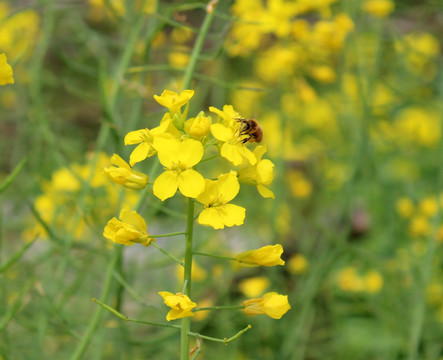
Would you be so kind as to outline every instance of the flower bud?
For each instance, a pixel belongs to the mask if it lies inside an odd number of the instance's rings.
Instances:
[[[111,159],[111,163],[117,167],[108,167],[104,169],[105,175],[112,181],[118,184],[124,185],[126,187],[132,189],[143,189],[146,185],[148,183],[149,179],[147,175],[140,172],[134,171],[131,168],[121,157],[116,154],[114,154]]]
[[[248,315],[252,315],[265,314],[272,318],[276,319],[280,319],[291,307],[288,302],[288,295],[281,295],[275,292],[269,292],[260,298],[247,300],[243,302],[244,307],[243,312]]]

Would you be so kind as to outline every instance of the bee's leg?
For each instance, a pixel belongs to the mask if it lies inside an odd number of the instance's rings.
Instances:
[[[240,143],[244,144],[248,142],[252,137],[252,135],[248,133],[244,134],[240,134],[248,137],[246,137],[240,141],[242,142]]]

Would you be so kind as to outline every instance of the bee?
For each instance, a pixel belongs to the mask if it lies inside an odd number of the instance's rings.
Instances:
[[[250,142],[254,142],[260,143],[262,140],[263,136],[263,132],[261,127],[259,123],[254,119],[253,119],[236,118],[235,120],[239,122],[240,122],[239,134],[240,136],[244,136],[246,137],[240,141],[244,144],[249,141]]]

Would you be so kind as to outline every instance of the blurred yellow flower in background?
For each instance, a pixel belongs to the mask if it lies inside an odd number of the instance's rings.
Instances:
[[[202,281],[206,279],[207,278],[207,274],[206,270],[199,265],[198,264],[195,260],[193,260],[191,274],[192,277],[192,281]],[[184,270],[183,266],[178,264],[176,268],[176,275],[178,280],[182,281],[184,277]]]
[[[365,290],[369,293],[376,293],[380,291],[382,289],[383,285],[383,277],[378,271],[372,270],[365,274],[364,278],[365,286]]]
[[[337,275],[337,279],[339,287],[344,291],[357,292],[362,291],[365,287],[364,280],[359,277],[357,273],[357,269],[349,266],[339,271]]]
[[[287,263],[287,267],[288,271],[292,274],[302,274],[306,272],[309,266],[309,263],[305,256],[304,256],[300,254],[296,254],[289,259]]]
[[[14,84],[13,72],[12,67],[8,64],[6,55],[2,52],[0,55],[0,85]]]
[[[390,0],[367,0],[363,3],[363,7],[364,11],[371,15],[381,18],[387,17],[394,10],[395,6],[394,2]]]
[[[259,277],[254,277],[245,279],[240,282],[238,286],[240,291],[247,297],[249,298],[253,298],[262,294],[269,287],[270,283],[269,279],[265,277],[261,276]]]
[[[399,215],[404,218],[409,218],[414,214],[415,208],[414,204],[410,198],[406,197],[401,197],[403,198],[398,199],[396,204],[396,208]]]

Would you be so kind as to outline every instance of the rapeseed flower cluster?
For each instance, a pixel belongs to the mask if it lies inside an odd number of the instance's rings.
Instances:
[[[87,3],[89,10],[88,17],[91,21],[96,22],[115,21],[125,16],[128,11],[128,3],[124,0],[88,0]],[[143,2],[145,0],[138,0],[134,2],[135,8],[138,11],[142,10],[143,12],[147,14],[151,14],[155,11],[157,0],[149,0],[144,2],[143,10],[142,8]]]
[[[359,273],[358,269],[352,266],[347,267],[342,269],[336,274],[336,280],[339,287],[342,291],[354,293],[378,293],[383,287],[383,278],[381,274],[376,270],[369,270],[363,276]]]
[[[20,58],[29,58],[32,49],[36,42],[40,29],[40,19],[38,13],[32,9],[17,12],[9,5],[8,1],[0,1],[0,49],[7,54],[9,59],[12,61],[18,60]]]
[[[36,198],[33,206],[41,221],[29,226],[24,233],[25,238],[31,240],[38,233],[40,238],[47,238],[52,235],[47,232],[46,224],[56,234],[71,234],[76,241],[84,241],[92,236],[96,231],[96,226],[103,223],[116,212],[122,199],[122,208],[129,208],[134,207],[138,199],[138,194],[132,190],[124,189],[122,198],[121,190],[106,178],[103,174],[103,167],[107,171],[111,162],[115,163],[115,157],[111,159],[103,153],[98,154],[96,164],[93,168],[94,154],[90,153],[85,164],[73,163],[67,167],[61,168],[52,173],[50,179],[41,181],[43,193]],[[86,183],[90,184],[90,192],[85,199],[85,210],[81,213],[76,205],[82,195],[82,190]],[[118,232],[115,222],[112,230],[116,232],[116,240],[122,242],[122,231]],[[133,216],[126,211],[122,211],[124,219]],[[115,177],[117,183],[122,183],[122,176]],[[126,221],[130,224],[134,225],[132,221]],[[127,234],[123,238],[128,239]]]
[[[398,199],[396,204],[396,208],[398,215],[407,221],[407,232],[413,239],[418,240],[423,239],[434,234],[433,233],[435,219],[443,205],[443,193],[436,195],[428,195],[417,201],[405,196]],[[441,223],[437,225],[435,236],[436,236],[436,242],[443,243],[443,224]]]
[[[247,209],[233,203],[240,190],[240,183],[255,186],[262,198],[275,198],[270,187],[274,177],[274,164],[269,159],[265,159],[266,147],[258,145],[253,150],[248,147],[256,140],[260,141],[263,136],[261,126],[253,122],[254,128],[229,104],[220,109],[209,107],[210,115],[202,111],[194,117],[188,116],[189,103],[194,94],[193,90],[184,90],[180,94],[166,89],[160,96],[155,95],[154,99],[168,110],[162,117],[158,126],[152,129],[147,128],[129,132],[125,137],[125,145],[136,145],[129,157],[129,164],[115,153],[111,159],[113,166],[103,169],[106,176],[115,183],[133,189],[141,189],[152,184],[152,192],[160,201],[165,201],[179,194],[200,204],[196,220],[198,224],[218,229],[243,225]],[[147,246],[153,243],[155,236],[149,235],[147,224],[137,212],[125,209],[120,213],[119,220],[115,217],[108,221],[103,234],[108,239],[118,244],[131,245],[138,243]],[[248,300],[239,306],[247,315],[266,314],[273,318],[278,319],[291,308],[286,297],[272,292],[260,298]],[[281,258],[284,249],[278,244],[247,251],[229,259],[243,266],[273,266],[286,264]],[[166,318],[168,321],[193,316],[197,305],[186,294],[161,291],[160,294],[171,309]],[[217,158],[231,169],[215,177],[207,178],[197,167],[202,161],[213,160]],[[164,169],[154,180],[134,169],[137,164],[155,156]],[[191,266],[197,270],[195,261]],[[260,135],[252,131],[260,131]]]

